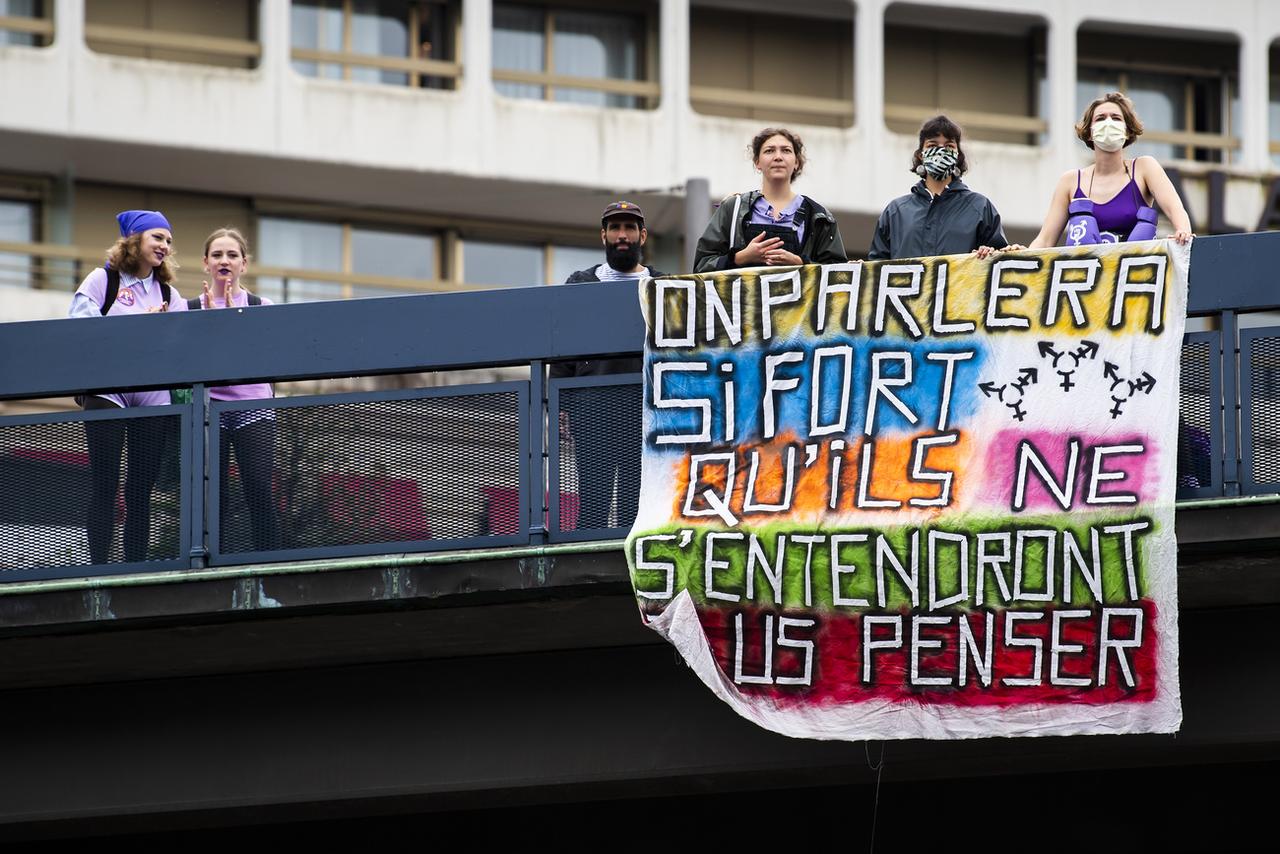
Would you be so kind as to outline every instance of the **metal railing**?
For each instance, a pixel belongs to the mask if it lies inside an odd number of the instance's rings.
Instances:
[[[39,37],[40,44],[46,44],[52,39],[55,29],[53,20],[49,18],[25,16],[0,15],[0,32],[8,32]]]
[[[0,417],[0,581],[365,555],[622,538],[635,513],[642,436],[640,374],[545,380],[548,363],[634,355],[644,333],[632,283],[598,284],[311,303],[254,309],[113,318],[111,323],[62,320],[7,324],[0,339],[0,400],[188,387],[193,399],[157,409]],[[1184,339],[1178,455],[1180,501],[1280,493],[1280,326],[1268,313],[1278,307],[1269,272],[1280,263],[1280,233],[1198,239],[1192,252],[1190,314],[1209,319]],[[524,378],[468,385],[236,401],[208,399],[211,386],[486,367],[527,368]],[[149,529],[140,534],[139,491],[150,493]],[[166,415],[166,429],[129,429],[130,423]]]
[[[242,280],[248,288],[280,302],[321,299],[345,299],[355,295],[376,296],[479,289],[483,286],[442,279],[425,279],[255,264]],[[92,268],[102,265],[105,251],[61,244],[0,241],[0,285],[25,285],[40,289],[73,292]],[[186,297],[198,296],[201,281],[208,276],[201,270],[198,256],[193,259],[181,256],[176,285]]]
[[[404,57],[361,53],[349,50],[335,51],[296,47],[291,47],[290,56],[295,61],[315,63],[319,65],[330,65],[343,69],[344,75],[348,75],[351,68],[372,69],[406,74],[409,87],[418,86],[418,77],[432,77],[456,83],[462,74],[461,62],[413,56]]]

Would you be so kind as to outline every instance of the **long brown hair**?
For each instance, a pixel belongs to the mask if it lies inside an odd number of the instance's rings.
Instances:
[[[106,258],[108,265],[116,270],[144,278],[144,269],[151,266],[142,259],[141,244],[144,232],[138,232],[126,237],[118,238],[115,244],[108,250]],[[156,281],[165,284],[171,284],[175,279],[179,266],[174,257],[174,253],[170,251],[160,265],[153,268]]]

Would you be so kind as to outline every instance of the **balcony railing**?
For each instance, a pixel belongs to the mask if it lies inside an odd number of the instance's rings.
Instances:
[[[609,283],[283,305],[249,310],[115,318],[110,323],[62,320],[7,324],[0,339],[0,401],[191,387],[192,401],[114,411],[0,417],[0,580],[6,581],[410,552],[536,545],[622,538],[633,517],[639,480],[641,398],[639,374],[545,380],[548,362],[634,354],[644,334],[632,283]],[[1198,239],[1192,252],[1190,312],[1201,319],[1184,340],[1178,462],[1181,502],[1254,502],[1280,495],[1280,326],[1270,272],[1280,263],[1280,233]],[[528,370],[515,379],[458,386],[210,402],[206,390],[216,386],[513,365]]]
[[[247,287],[278,302],[300,301],[479,289],[484,286],[443,279],[424,279],[255,264],[243,280]],[[59,244],[0,241],[0,285],[21,286],[72,293],[90,270],[103,264],[104,251]],[[199,260],[183,259],[177,284],[185,297],[198,296],[201,280],[208,277],[201,271]]]
[[[34,34],[49,37],[54,33],[54,25],[51,19],[39,17],[25,16],[0,15],[0,30],[29,34]]]
[[[199,62],[211,58],[236,60],[251,65],[260,59],[262,51],[261,43],[253,40],[210,36],[203,33],[168,31],[91,23],[86,23],[83,34],[90,49],[108,49],[103,52],[113,52],[112,48],[135,48],[154,49],[160,46],[169,55],[185,57],[180,61]]]

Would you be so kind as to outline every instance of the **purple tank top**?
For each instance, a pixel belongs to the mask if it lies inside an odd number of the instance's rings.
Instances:
[[[1123,188],[1110,200],[1105,203],[1094,202],[1093,213],[1104,242],[1109,243],[1126,240],[1138,221],[1137,214],[1140,207],[1144,206],[1135,177],[1131,175],[1128,184]],[[1081,170],[1077,170],[1077,187],[1073,199],[1089,198],[1081,188]],[[1127,163],[1125,167],[1126,175],[1130,175]]]

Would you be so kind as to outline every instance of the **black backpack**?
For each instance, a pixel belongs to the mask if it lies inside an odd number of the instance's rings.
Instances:
[[[106,315],[116,300],[120,285],[120,275],[118,271],[106,266],[107,286],[100,312],[102,316]],[[168,284],[161,282],[160,286],[163,302],[167,304],[171,297],[171,290]]]

